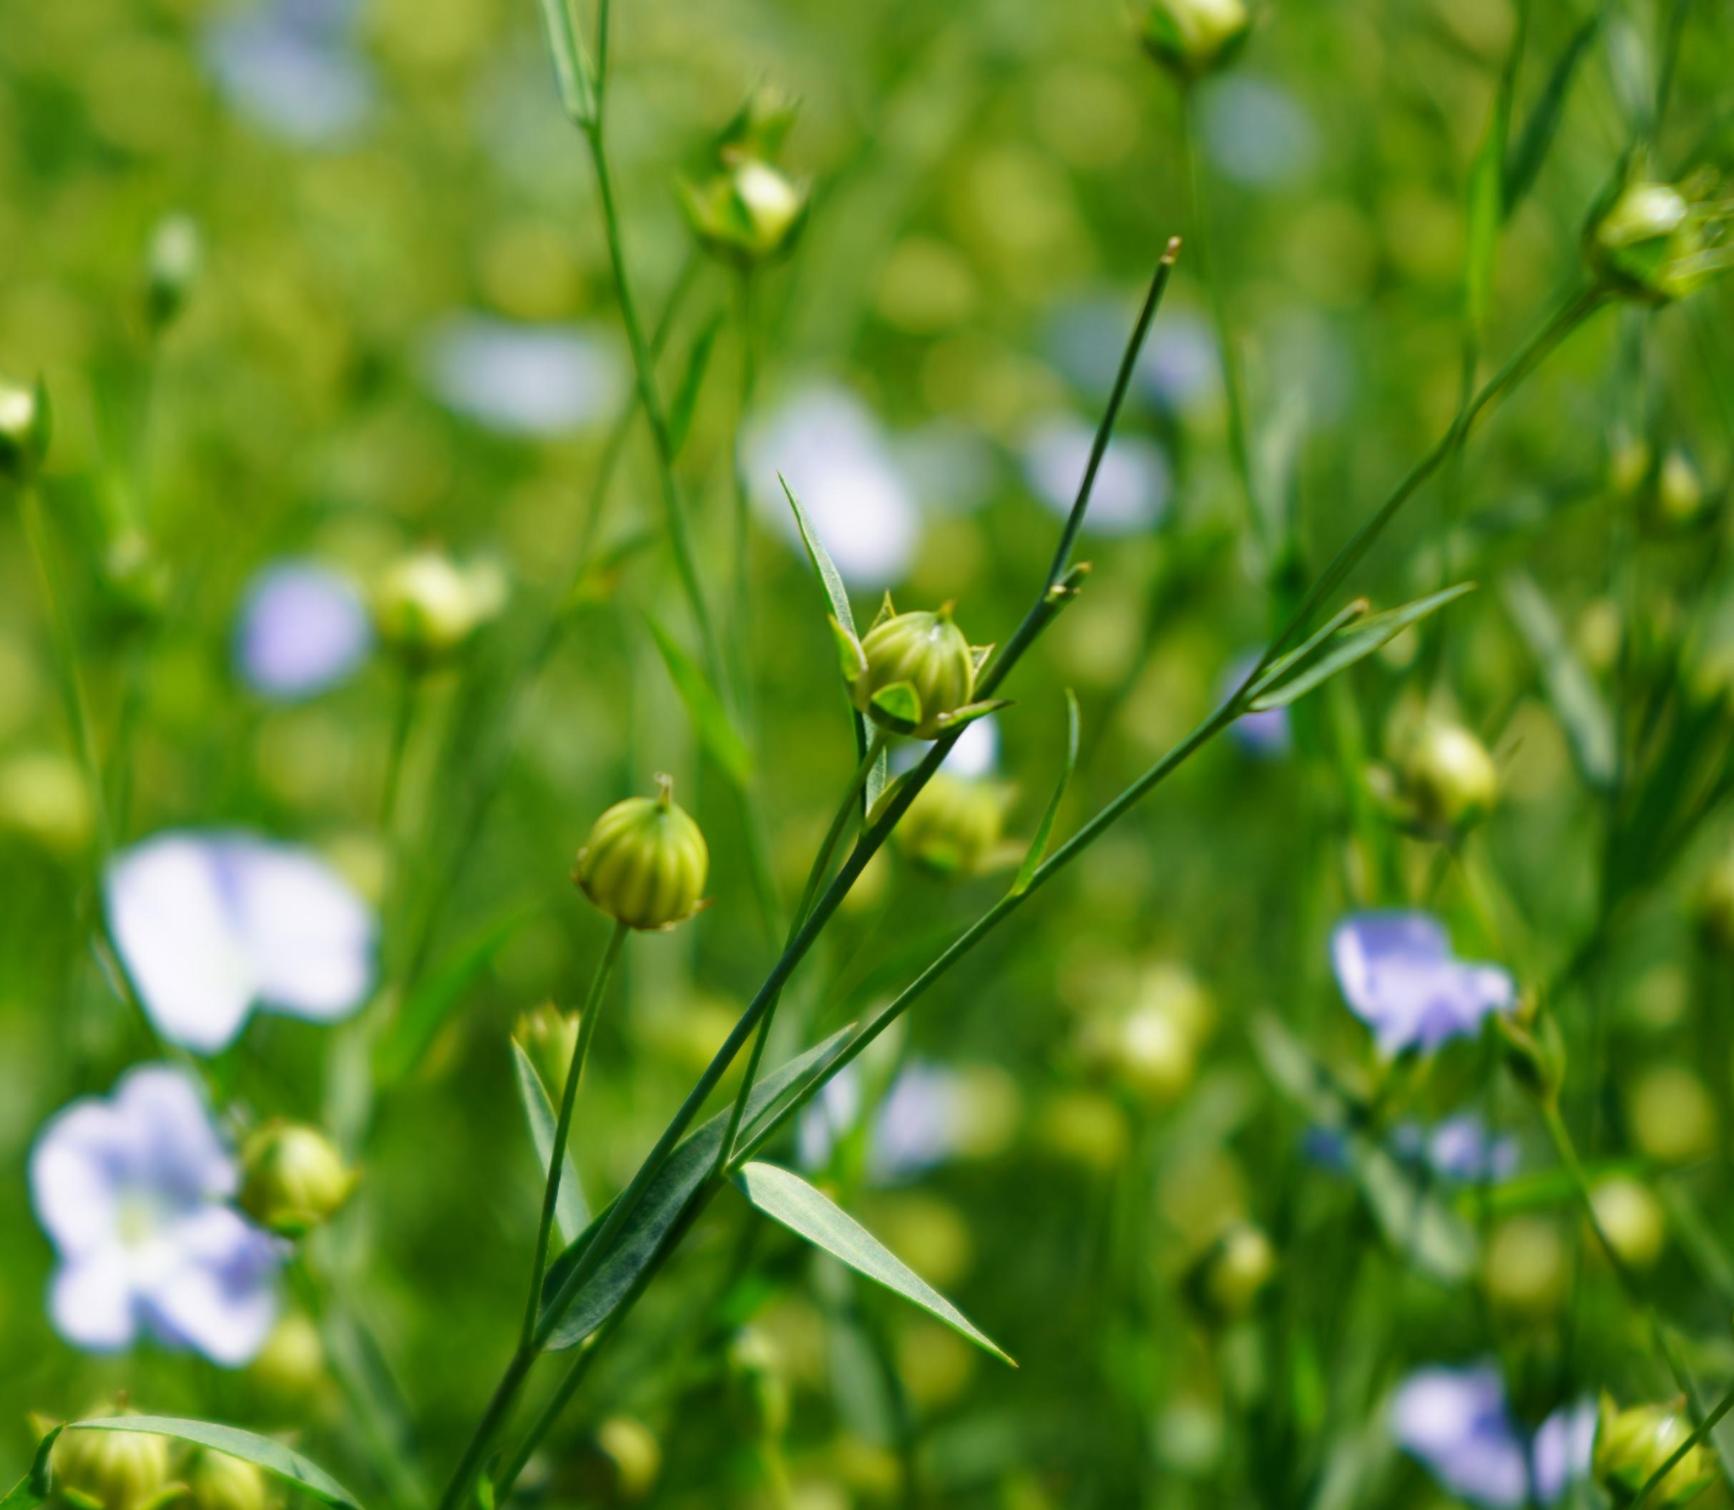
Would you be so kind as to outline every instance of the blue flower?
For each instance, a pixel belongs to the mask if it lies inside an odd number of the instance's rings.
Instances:
[[[965,1145],[966,1093],[957,1074],[937,1066],[915,1063],[901,1070],[889,1087],[874,1116],[868,1144],[867,1173],[876,1182],[893,1182],[914,1176],[950,1158]],[[798,1125],[797,1144],[801,1162],[808,1168],[822,1167],[829,1159],[836,1142],[860,1123],[862,1086],[852,1066],[828,1081],[819,1097],[805,1109]]]
[[[272,135],[300,146],[331,146],[356,132],[370,112],[374,101],[374,77],[349,38],[355,6],[347,0],[276,0],[247,11],[218,18],[207,27],[203,40],[204,61],[232,107]]]
[[[365,659],[372,640],[367,612],[356,590],[342,576],[310,562],[284,561],[257,573],[247,588],[236,629],[234,652],[240,674],[261,696],[288,701],[312,696],[343,682]]]
[[[1273,758],[1288,753],[1291,742],[1289,711],[1285,706],[1244,714],[1231,725],[1231,736],[1245,753],[1262,758]],[[1260,652],[1252,651],[1236,659],[1223,679],[1218,696],[1225,698],[1238,689],[1257,664]]]
[[[155,1027],[171,1043],[208,1053],[223,1049],[237,1036],[255,1004],[322,1023],[344,1018],[360,1006],[372,983],[376,926],[371,910],[345,882],[310,851],[237,832],[180,831],[160,834],[115,857],[106,872],[105,898],[109,923],[125,969]]]
[[[1475,1113],[1461,1113],[1425,1129],[1414,1123],[1398,1126],[1391,1139],[1397,1153],[1421,1164],[1439,1178],[1465,1182],[1495,1182],[1507,1179],[1516,1171],[1518,1152],[1514,1138],[1492,1135]]]
[[[1490,1363],[1462,1367],[1432,1366],[1413,1372],[1396,1391],[1390,1413],[1391,1430],[1398,1445],[1422,1462],[1446,1490],[1488,1510],[1513,1510],[1533,1501],[1548,1505],[1560,1500],[1569,1484],[1588,1475],[1595,1428],[1594,1402],[1580,1402],[1553,1412],[1531,1438],[1511,1416],[1499,1370]]]
[[[126,1073],[109,1099],[81,1098],[45,1124],[31,1153],[29,1172],[33,1206],[60,1259],[48,1298],[52,1323],[67,1341],[94,1352],[123,1350],[143,1332],[172,1348],[194,1350],[223,1365],[240,1366],[257,1354],[276,1320],[282,1246],[226,1204],[237,1188],[238,1167],[212,1121],[193,1075],[173,1065],[144,1065]]]
[[[1170,470],[1164,450],[1153,441],[1138,436],[1123,436],[1111,440],[1098,470],[1085,528],[1102,536],[1142,533],[1157,525],[1167,510],[1171,486]],[[1023,447],[1023,469],[1029,488],[1055,513],[1066,516],[1073,506],[1094,441],[1095,426],[1069,417],[1054,417],[1036,426]]]
[[[1452,1038],[1476,1034],[1485,1015],[1512,1010],[1516,1000],[1515,985],[1509,973],[1495,965],[1457,961],[1442,925],[1425,913],[1392,911],[1354,914],[1337,925],[1331,937],[1331,954],[1339,986],[1351,1010],[1372,1029],[1381,1052],[1393,1056],[1410,1049],[1430,1052]]]
[[[626,380],[617,352],[608,340],[582,327],[514,322],[472,314],[450,317],[435,329],[426,348],[425,376],[433,392],[449,409],[488,429],[504,434],[537,437],[557,436],[599,424],[614,412]]]

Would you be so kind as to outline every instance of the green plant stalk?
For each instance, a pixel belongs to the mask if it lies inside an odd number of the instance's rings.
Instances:
[[[1712,1430],[1734,1407],[1734,1387],[1730,1387],[1681,1444],[1648,1478],[1630,1503],[1628,1510],[1640,1510],[1652,1492],[1660,1487],[1671,1471],[1700,1443],[1708,1439]]]
[[[527,1344],[536,1324],[544,1273],[578,1088],[600,1014],[605,989],[629,932],[627,923],[617,921],[595,971],[581,1013],[579,1031],[562,1090],[531,1267],[529,1290],[520,1341]]]
[[[396,830],[396,818],[404,766],[419,697],[420,677],[414,670],[406,668],[400,672],[381,794],[379,826],[388,843],[392,841]]]
[[[800,923],[753,998],[612,1207],[583,1254],[544,1309],[528,1349],[519,1345],[442,1497],[441,1510],[454,1510],[462,1502],[501,1424],[509,1414],[533,1358],[605,1256],[615,1236],[633,1212],[714,1089],[863,870],[963,732],[960,727],[939,736],[917,767],[890,793],[880,814],[871,821],[833,880]],[[1120,373],[1098,431],[1078,494],[1062,532],[1048,575],[1032,606],[1001,651],[989,662],[977,686],[978,697],[987,698],[1071,597],[1080,573],[1069,569],[1069,560],[1138,352],[1168,284],[1178,252],[1178,240],[1171,241],[1161,256],[1121,364]]]
[[[734,680],[739,700],[744,702],[748,683],[745,672],[750,627],[749,571],[750,561],[750,492],[743,453],[744,431],[756,400],[758,381],[758,359],[754,273],[746,268],[739,275],[738,314],[741,366],[738,417],[732,444],[734,592],[731,629]]]

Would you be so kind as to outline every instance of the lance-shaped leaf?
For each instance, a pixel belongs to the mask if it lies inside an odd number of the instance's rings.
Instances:
[[[671,455],[678,455],[683,448],[688,435],[715,342],[723,324],[723,315],[719,310],[695,338],[689,352],[686,367],[670,408],[668,430]]]
[[[1081,719],[1078,701],[1074,692],[1068,687],[1065,692],[1067,711],[1067,730],[1065,755],[1061,773],[1010,889],[1012,895],[1019,895],[1028,889],[1046,852],[1063,798],[1076,767],[1079,752]]]
[[[1297,650],[1279,659],[1258,678],[1247,694],[1246,706],[1249,711],[1265,711],[1286,706],[1342,671],[1373,654],[1399,634],[1474,589],[1473,583],[1462,583],[1393,609],[1363,616],[1364,604],[1351,605]]]
[[[568,118],[582,129],[590,129],[596,122],[596,100],[593,74],[571,11],[571,0],[541,0],[541,9],[554,65],[561,106]]]
[[[557,1127],[557,1115],[547,1088],[527,1055],[517,1042],[513,1040],[512,1047],[518,1089],[540,1169],[545,1180],[549,1168]],[[589,1218],[578,1175],[568,1151],[564,1151],[560,1185],[556,1199],[556,1219],[562,1236],[568,1243],[576,1238],[587,1225]]]
[[[1485,327],[1499,233],[1504,219],[1503,185],[1505,157],[1505,135],[1502,115],[1498,110],[1471,169],[1467,194],[1467,243],[1465,267],[1465,300],[1467,317],[1473,330],[1479,332]]]
[[[828,601],[833,631],[837,635],[844,677],[851,678],[864,669],[864,659],[850,602],[841,575],[819,537],[809,517],[786,479],[780,473],[778,480],[790,505],[801,539]],[[886,783],[887,757],[883,752],[869,773],[863,792],[863,812],[871,810]],[[854,710],[853,717],[858,759],[864,759],[869,745],[870,735],[863,715]]]
[[[1613,719],[1598,689],[1572,650],[1550,603],[1530,577],[1515,572],[1502,582],[1505,605],[1537,663],[1548,699],[1566,734],[1570,750],[1584,780],[1596,791],[1609,790],[1616,776],[1617,749]]]
[[[885,1247],[878,1239],[818,1190],[791,1172],[763,1162],[748,1162],[736,1174],[736,1181],[754,1207],[864,1276],[904,1297],[984,1350],[1015,1368],[1016,1363],[961,1312]]]
[[[628,1293],[715,1166],[729,1115],[722,1111],[695,1130],[676,1149],[612,1241],[609,1253],[555,1319],[547,1309],[607,1218],[607,1208],[591,1221],[590,1227],[555,1260],[544,1283],[544,1324],[550,1327],[546,1344],[552,1351],[575,1346],[601,1325]],[[773,1109],[786,1090],[809,1076],[819,1076],[840,1054],[856,1031],[853,1023],[758,1080],[750,1096],[740,1142],[749,1142],[756,1120]]]
[[[697,662],[648,614],[646,621],[674,685],[705,750],[737,788],[744,788],[751,776],[752,758],[745,741],[734,725],[720,698]]]
[[[1515,144],[1511,148],[1506,166],[1503,198],[1507,219],[1531,188],[1556,135],[1577,69],[1588,53],[1602,22],[1604,12],[1598,8],[1579,26],[1556,61],[1540,96]]]
[[[121,1415],[67,1423],[61,1432],[91,1430],[156,1434],[226,1454],[252,1463],[269,1475],[291,1485],[318,1502],[339,1510],[363,1510],[358,1499],[309,1458],[277,1441],[235,1427],[189,1419],[144,1415]],[[2,1505],[12,1505],[10,1496]],[[39,1462],[47,1462],[39,1453]]]

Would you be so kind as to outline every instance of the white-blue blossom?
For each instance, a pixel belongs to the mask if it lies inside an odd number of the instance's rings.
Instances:
[[[1123,535],[1150,530],[1162,519],[1168,505],[1171,482],[1166,454],[1155,442],[1139,436],[1117,436],[1110,442],[1098,471],[1084,528],[1100,535]],[[1095,438],[1094,426],[1069,416],[1055,416],[1034,426],[1021,449],[1024,474],[1030,490],[1058,515],[1067,515],[1073,507]]]
[[[476,314],[451,315],[433,329],[426,344],[423,372],[432,391],[446,407],[488,429],[515,436],[557,436],[597,425],[614,414],[625,391],[626,374],[619,351],[609,337],[583,326],[517,322]]]
[[[1393,1149],[1442,1179],[1469,1182],[1498,1182],[1509,1178],[1517,1169],[1518,1149],[1514,1137],[1492,1134],[1477,1114],[1465,1111],[1426,1128],[1414,1123],[1399,1125],[1392,1134]]]
[[[80,1098],[43,1126],[30,1156],[29,1174],[33,1208],[60,1258],[47,1301],[54,1327],[67,1340],[90,1351],[117,1352],[145,1335],[173,1348],[194,1350],[223,1365],[240,1366],[257,1354],[277,1318],[282,1244],[248,1222],[228,1203],[238,1187],[238,1165],[210,1116],[195,1077],[177,1066],[154,1064],[134,1068],[121,1078],[110,1098]]]
[[[366,658],[372,638],[368,614],[358,592],[344,577],[311,561],[288,560],[273,564],[257,574],[247,585],[236,627],[234,652],[237,669],[248,684],[264,697],[285,701],[311,697],[343,682]]]
[[[995,715],[986,715],[967,724],[943,762],[944,770],[954,776],[973,779],[993,775],[999,764],[999,733]],[[914,768],[925,755],[927,746],[905,740],[892,748],[889,762],[892,770],[899,773]]]
[[[1353,914],[1338,924],[1331,937],[1331,956],[1339,986],[1351,1010],[1372,1030],[1381,1053],[1392,1056],[1408,1050],[1433,1051],[1452,1038],[1475,1035],[1489,1012],[1508,1012],[1516,1005],[1516,985],[1508,972],[1496,965],[1460,961],[1453,955],[1445,928],[1429,914],[1407,911],[1378,911]]]
[[[123,965],[156,1029],[170,1042],[207,1054],[232,1043],[255,1005],[321,1023],[341,1019],[360,1007],[373,981],[376,925],[372,911],[347,882],[309,850],[232,831],[171,831],[153,837],[114,857],[104,878],[108,920]]]
[[[272,136],[303,147],[336,145],[355,134],[371,113],[376,92],[372,70],[356,49],[352,37],[355,6],[351,0],[267,0],[263,4],[218,16],[206,26],[201,45],[206,65],[230,106]]]
[[[1231,727],[1232,737],[1243,751],[1259,758],[1274,758],[1287,753],[1293,740],[1288,707],[1278,707],[1243,714]],[[1238,658],[1230,667],[1219,686],[1219,696],[1225,698],[1238,689],[1259,662],[1259,652],[1253,651]]]
[[[941,1067],[917,1062],[902,1069],[891,1083],[874,1114],[868,1140],[866,1172],[875,1182],[893,1182],[912,1177],[956,1155],[966,1144],[967,1095],[957,1075]],[[802,1112],[797,1131],[798,1154],[805,1167],[818,1168],[827,1163],[836,1144],[860,1123],[862,1083],[853,1066],[829,1080],[822,1093]]]
[[[1499,1371],[1491,1362],[1460,1367],[1430,1366],[1411,1373],[1394,1393],[1390,1413],[1391,1432],[1398,1445],[1422,1462],[1447,1491],[1486,1510],[1513,1510],[1529,1503],[1558,1503],[1570,1485],[1588,1475],[1595,1430],[1594,1402],[1583,1401],[1558,1409],[1531,1436],[1512,1417]]]
[[[1240,72],[1215,81],[1205,90],[1202,126],[1206,152],[1218,168],[1229,178],[1246,185],[1266,187],[1297,180],[1311,170],[1317,153],[1317,134],[1310,115],[1288,90],[1269,80]]]
[[[898,461],[892,441],[871,411],[850,391],[828,383],[803,389],[748,424],[743,445],[743,464],[751,497],[764,516],[797,552],[802,549],[798,530],[778,477],[786,478],[844,579],[855,587],[884,587],[901,580],[909,568],[920,533],[921,516],[909,478]]]

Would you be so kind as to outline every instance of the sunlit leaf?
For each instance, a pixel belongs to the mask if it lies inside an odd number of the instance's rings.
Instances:
[[[571,11],[571,0],[541,0],[541,9],[554,65],[561,107],[569,119],[581,128],[589,128],[596,121],[596,100],[592,71]]]
[[[1017,895],[1027,890],[1046,852],[1063,798],[1076,767],[1079,751],[1081,722],[1079,704],[1074,692],[1069,687],[1066,691],[1067,723],[1066,748],[1060,776],[1012,884],[1010,893]]]
[[[557,1126],[557,1114],[548,1091],[535,1067],[517,1042],[513,1040],[512,1046],[518,1091],[544,1180],[549,1169]],[[560,1185],[556,1199],[556,1219],[562,1236],[568,1243],[582,1232],[589,1218],[578,1174],[568,1151],[564,1155]]]
[[[188,1419],[142,1415],[122,1415],[69,1423],[62,1430],[99,1430],[156,1434],[218,1451],[254,1464],[266,1473],[293,1486],[306,1495],[338,1510],[361,1510],[361,1502],[310,1459],[279,1442],[236,1427]]]
[[[740,1169],[735,1180],[755,1207],[864,1276],[904,1297],[989,1353],[1015,1367],[1015,1362],[947,1299],[931,1287],[858,1222],[798,1175],[767,1163],[749,1162]]]

